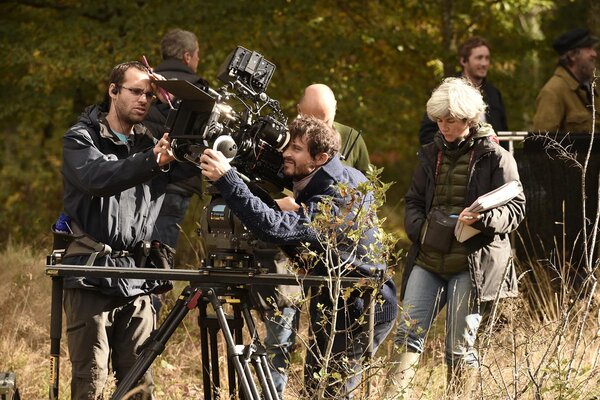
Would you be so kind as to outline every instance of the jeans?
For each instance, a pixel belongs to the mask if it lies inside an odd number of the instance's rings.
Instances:
[[[446,280],[434,273],[415,265],[409,276],[403,300],[403,311],[398,324],[395,342],[397,346],[422,354],[426,337],[435,318],[444,306],[447,305],[446,316],[446,322],[445,359],[449,366],[456,367],[463,365],[470,367],[478,367],[478,356],[474,346],[477,332],[482,319],[481,312],[475,301],[475,289],[468,271],[457,274]]]
[[[322,320],[323,315],[321,310],[311,307],[311,333],[315,336],[311,338],[306,357],[304,371],[306,395],[310,398],[314,398],[319,379],[314,377],[320,373],[324,366],[324,361],[327,361],[327,371],[330,375],[328,386],[323,394],[324,398],[351,399],[355,397],[355,392],[362,380],[363,361],[368,349],[369,339],[368,324],[352,325],[357,321],[347,320],[346,316],[338,316],[336,323],[336,329],[338,333],[334,336],[329,360],[323,360],[323,356],[331,339],[329,333],[331,328],[329,323]],[[376,323],[374,327],[373,348],[374,355],[378,348],[392,330],[395,320]]]
[[[291,351],[295,343],[298,326],[299,311],[294,307],[282,307],[277,314],[270,312],[266,315],[265,323],[267,334],[264,342],[267,353],[271,375],[278,393],[281,399],[288,380],[286,371],[289,364]],[[367,335],[368,331],[360,328],[360,332],[346,333],[340,334],[335,338],[334,353],[341,355],[346,355],[353,361],[357,361],[366,353]],[[395,320],[377,323],[374,328],[373,355],[391,331]],[[354,374],[346,379],[344,391],[349,394],[360,384],[361,378],[360,370],[361,366],[358,362],[354,364]],[[312,375],[311,369],[318,369],[319,362],[312,357],[309,350],[306,359],[305,375]],[[323,347],[326,343],[322,338],[318,343],[312,342],[313,346]],[[316,347],[311,350],[317,354]]]
[[[152,239],[156,239],[174,248],[177,246],[179,231],[177,224],[181,224],[191,200],[191,196],[186,196],[176,193],[166,193],[159,215],[156,221],[152,235]]]
[[[265,320],[266,336],[264,343],[266,350],[271,375],[278,393],[281,397],[287,383],[288,378],[286,370],[290,362],[290,357],[291,351],[295,343],[298,325],[299,311],[294,307],[282,307],[277,314],[271,311],[267,312]]]

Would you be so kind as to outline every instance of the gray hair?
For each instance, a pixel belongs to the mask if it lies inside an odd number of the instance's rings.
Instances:
[[[161,51],[163,59],[164,60],[171,58],[183,60],[185,52],[193,53],[198,46],[198,40],[195,34],[191,32],[176,28],[165,34],[161,42]]]
[[[428,117],[433,121],[450,116],[462,120],[466,120],[469,126],[473,126],[480,120],[481,116],[485,113],[486,105],[480,92],[467,80],[463,78],[446,78],[433,92],[427,103],[426,108]]]

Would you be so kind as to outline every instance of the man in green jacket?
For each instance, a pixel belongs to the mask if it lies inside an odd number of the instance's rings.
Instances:
[[[591,84],[595,67],[596,51],[595,47],[599,40],[590,34],[589,30],[578,28],[564,33],[553,42],[553,47],[559,55],[558,65],[553,75],[540,91],[536,101],[536,111],[533,121],[533,130],[537,132],[590,133],[592,129],[592,96],[597,96],[597,93],[592,93]],[[596,110],[596,132],[600,126],[600,113]]]

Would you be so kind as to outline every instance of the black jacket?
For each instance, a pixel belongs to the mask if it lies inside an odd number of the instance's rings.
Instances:
[[[164,61],[153,70],[159,74],[170,80],[184,80],[192,83],[201,88],[205,88],[209,85],[205,80],[197,75],[179,59],[170,58]],[[148,128],[155,138],[160,139],[165,132],[165,123],[171,107],[167,104],[159,102],[153,104],[148,114],[143,123]]]
[[[113,251],[131,251],[139,241],[150,240],[154,224],[162,204],[167,184],[172,180],[187,178],[192,174],[198,174],[197,169],[171,163],[171,171],[165,174],[158,165],[153,150],[156,141],[142,124],[135,125],[133,139],[126,143],[120,141],[102,121],[106,108],[102,106],[90,106],[81,116],[79,122],[69,129],[63,140],[64,212],[86,233],[98,241],[109,245]],[[149,292],[158,284],[154,281],[139,279],[104,278],[82,278],[68,277],[65,281],[65,288],[94,288],[106,294],[127,297]],[[94,266],[136,267],[132,257],[106,257],[96,259]],[[74,256],[64,260],[64,264],[84,265],[89,256]]]
[[[498,89],[493,86],[489,81],[485,80],[480,88],[484,101],[488,106],[486,110],[486,122],[493,126],[494,132],[504,131],[508,130],[505,108],[503,102],[502,97]],[[430,120],[426,112],[423,117],[419,131],[419,136],[420,144],[423,145],[432,142],[434,136],[438,131],[438,127],[436,122]]]
[[[197,75],[179,59],[172,58],[165,60],[153,70],[168,79],[184,80],[192,83],[199,87],[204,88],[208,87],[208,82]],[[166,131],[165,123],[171,110],[168,104],[157,102],[151,106],[150,110],[143,123],[156,139],[160,139]],[[180,181],[176,184],[169,184],[166,191],[170,193],[176,193],[185,196],[191,196],[193,193],[202,194],[202,185],[201,178],[199,175],[186,180]]]

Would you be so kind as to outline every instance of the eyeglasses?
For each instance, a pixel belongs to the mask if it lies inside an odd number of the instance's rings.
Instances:
[[[149,91],[150,92],[145,92],[144,89],[138,88],[130,88],[123,86],[119,86],[129,91],[135,96],[140,97],[145,94],[146,99],[147,99],[151,101],[155,99],[157,95],[153,92]]]

